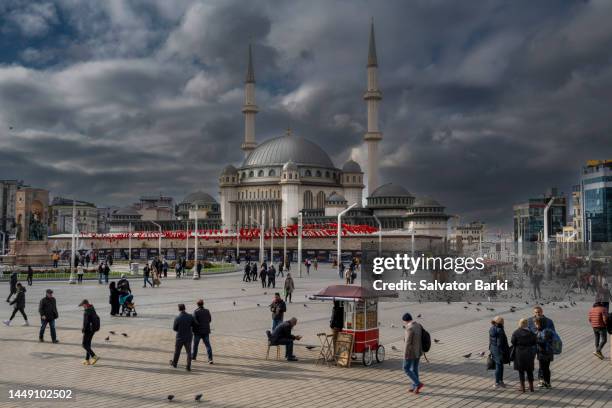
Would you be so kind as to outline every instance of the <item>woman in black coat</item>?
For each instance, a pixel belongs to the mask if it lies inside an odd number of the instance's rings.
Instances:
[[[550,368],[550,364],[553,360],[554,356],[553,345],[553,333],[550,329],[546,328],[545,322],[543,317],[539,317],[535,319],[537,346],[537,356],[542,373],[541,387],[547,388],[551,388],[550,380],[551,376]]]
[[[498,315],[491,323],[491,327],[489,331],[489,349],[492,359],[495,363],[495,387],[505,387],[503,379],[503,373],[504,363],[507,363],[509,358],[509,347],[506,335],[504,329],[504,319]]]
[[[119,311],[120,306],[119,301],[119,292],[116,286],[115,282],[111,282],[109,286],[110,294],[109,298],[109,302],[111,306],[111,315],[114,316],[118,314],[119,314],[120,310]]]
[[[536,356],[536,335],[528,329],[528,319],[523,318],[519,322],[519,327],[512,335],[511,342],[514,348],[514,369],[519,372],[520,384],[520,391],[525,393],[525,374],[527,374],[529,389],[532,393],[534,391],[533,387],[534,375],[533,377],[534,365],[534,360]]]

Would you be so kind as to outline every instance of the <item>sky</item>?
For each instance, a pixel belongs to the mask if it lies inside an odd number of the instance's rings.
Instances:
[[[284,134],[286,128],[323,146],[338,167],[351,157],[367,168],[363,139],[366,123],[365,89],[369,22],[374,19],[381,91],[380,124],[382,130],[380,179],[405,186],[415,196],[432,196],[463,221],[482,220],[493,229],[510,229],[513,204],[541,195],[551,185],[568,195],[587,159],[612,159],[612,2],[604,0],[584,1],[370,1],[356,0],[316,1],[81,0],[3,0],[0,4],[0,179],[20,179],[33,186],[50,189],[52,196],[74,197],[101,205],[128,205],[144,194],[168,194],[180,202],[187,193],[200,189],[218,197],[217,178],[224,165],[242,163],[243,116],[241,111],[249,41],[253,46],[257,98],[256,137],[258,142]]]

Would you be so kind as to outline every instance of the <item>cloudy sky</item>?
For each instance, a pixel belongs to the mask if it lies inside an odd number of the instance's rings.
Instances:
[[[555,185],[567,193],[578,179],[580,166],[587,159],[612,158],[612,2],[606,0],[584,1],[307,1],[65,0],[50,1],[4,0],[0,3],[0,178],[17,178],[60,195],[92,201],[99,205],[132,203],[141,194],[168,193],[180,201],[186,193],[200,188],[217,195],[217,175],[226,163],[240,164],[243,121],[241,110],[248,41],[253,41],[259,112],[256,121],[257,141],[281,135],[287,127],[324,147],[338,166],[351,156],[366,167],[362,141],[365,124],[365,72],[369,19],[374,17],[380,68],[382,141],[381,181],[401,184],[416,195],[431,195],[464,220],[482,219],[497,228],[511,226],[511,205]]]

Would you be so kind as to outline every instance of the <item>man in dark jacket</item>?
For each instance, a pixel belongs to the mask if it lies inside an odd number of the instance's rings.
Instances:
[[[284,322],[277,326],[275,330],[272,332],[269,340],[272,345],[285,345],[286,349],[285,358],[286,356],[287,361],[297,361],[297,359],[293,353],[293,344],[295,340],[300,340],[301,336],[291,335],[292,328],[296,326],[297,322],[297,318],[293,317],[289,320]]]
[[[287,309],[286,304],[282,299],[279,293],[275,293],[273,300],[269,307],[272,314],[272,331],[274,331],[278,325],[282,323],[284,315]]]
[[[187,359],[186,371],[191,371],[191,345],[193,337],[193,333],[197,333],[199,329],[197,324],[193,316],[185,312],[185,304],[178,304],[179,314],[175,319],[173,329],[176,333],[175,350],[173,360],[170,361],[170,365],[176,369],[182,348],[185,348]]]
[[[244,273],[242,281],[245,282],[250,282],[251,280],[251,267],[249,262],[248,261],[245,265],[244,269]]]
[[[201,276],[201,274],[203,266],[202,262],[199,259],[197,262],[196,269],[198,280]]]
[[[14,305],[14,309],[11,315],[10,319],[3,322],[6,326],[9,326],[14,317],[18,311],[21,313],[25,321],[24,326],[29,326],[27,316],[24,310],[25,308],[25,294],[26,290],[21,283],[17,283],[16,286],[17,290],[17,294],[15,298],[10,303],[10,305]]]
[[[273,289],[274,287],[275,289],[275,280],[276,272],[274,267],[273,264],[271,264],[267,271],[268,279],[267,287],[269,288],[271,285]]]
[[[147,283],[152,287],[153,287],[153,283],[151,282],[149,278],[150,276],[150,268],[148,264],[149,263],[146,263],[143,269],[143,279],[144,281],[143,288],[146,288]]]
[[[53,290],[47,288],[46,292],[46,296],[42,298],[39,304],[39,313],[41,317],[41,326],[39,334],[39,341],[42,342],[44,341],[44,336],[45,330],[47,325],[49,325],[52,339],[52,343],[57,343],[59,342],[56,336],[55,321],[58,317],[58,313],[56,304],[56,300],[53,296]]]
[[[10,277],[10,292],[6,300],[7,303],[10,302],[10,298],[15,294],[17,293],[17,286],[18,276],[16,271],[13,271]]]
[[[210,332],[210,324],[212,320],[211,315],[208,309],[204,308],[204,303],[203,299],[197,300],[197,309],[192,313],[198,327],[198,331],[194,332],[192,360],[196,360],[200,339],[202,339],[207,350],[208,360],[209,364],[213,364],[213,358],[212,349],[209,338]]]
[[[85,360],[83,361],[83,365],[95,365],[99,358],[91,349],[91,345],[94,334],[100,329],[100,320],[94,308],[87,299],[83,299],[78,306],[84,308],[83,324],[82,331],[83,334],[82,345],[86,352]],[[92,358],[90,363],[90,357]]]
[[[552,332],[556,332],[554,322],[549,317],[544,316],[543,309],[540,305],[533,307],[533,317],[528,318],[528,328],[532,333],[537,334],[538,331],[535,320],[541,317],[543,326],[542,325],[542,330],[551,330]],[[544,378],[544,373],[542,367],[538,367],[538,378],[540,387],[544,387],[545,383]]]

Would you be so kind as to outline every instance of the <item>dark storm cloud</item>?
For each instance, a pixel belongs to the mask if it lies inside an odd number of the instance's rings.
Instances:
[[[141,194],[163,192],[180,199],[188,192],[199,188],[217,194],[217,174],[227,163],[240,164],[243,129],[242,106],[247,44],[253,42],[259,108],[255,127],[258,141],[283,134],[287,127],[323,146],[340,166],[350,155],[366,166],[362,138],[366,123],[363,97],[369,18],[375,17],[380,84],[384,98],[381,105],[382,148],[382,180],[401,184],[416,195],[432,195],[465,221],[482,218],[496,228],[510,225],[511,205],[555,185],[567,193],[578,180],[579,169],[585,160],[612,156],[609,102],[612,98],[612,24],[612,2],[589,1],[373,2],[366,1],[304,2],[182,1],[81,2],[69,0],[27,2],[12,0],[0,5],[0,19],[3,23],[0,74],[0,178],[16,178],[51,189],[54,195],[72,195],[101,204],[128,204]]]

